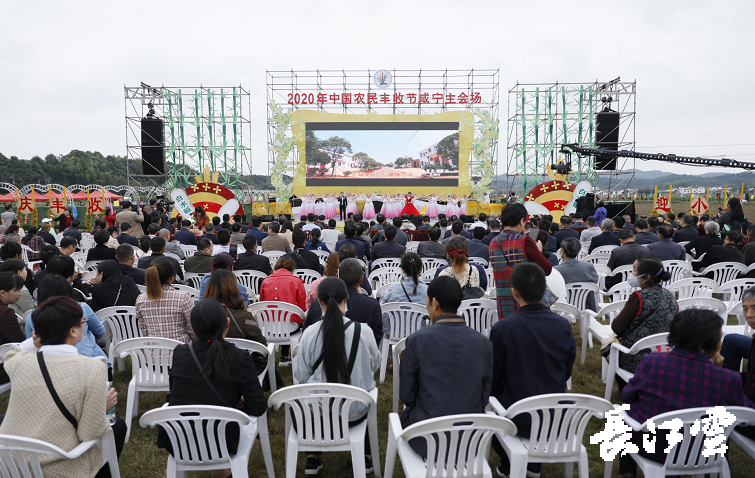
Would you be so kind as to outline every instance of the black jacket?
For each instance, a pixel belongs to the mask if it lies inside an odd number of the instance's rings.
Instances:
[[[234,270],[256,270],[264,273],[268,275],[272,274],[272,270],[269,259],[268,257],[260,255],[254,252],[249,251],[239,255],[234,265]]]
[[[296,264],[296,269],[310,269],[322,273],[323,270],[318,257],[315,253],[302,248],[303,249],[296,249],[291,253],[287,254],[287,256],[292,258]]]
[[[621,243],[617,236],[614,235],[610,232],[603,231],[602,233],[592,238],[588,252],[591,253],[596,248],[602,246],[609,245],[613,245],[620,246]]]
[[[676,231],[673,236],[673,241],[678,243],[679,242],[691,241],[696,239],[696,238],[700,237],[698,231],[697,227],[691,225],[680,228]]]
[[[723,245],[723,240],[715,234],[710,234],[703,236],[699,236],[691,241],[686,245],[684,246],[685,250],[688,254],[692,254],[692,249],[695,249],[695,257],[699,258],[705,253],[709,251],[711,247]]]
[[[395,241],[387,239],[374,245],[372,253],[372,260],[383,258],[401,258],[405,253],[405,247],[398,244]]]
[[[124,264],[119,264],[120,267],[123,273],[128,275],[134,280],[135,284],[140,285],[145,285],[145,270],[140,269]]]
[[[162,257],[168,257],[163,254],[152,253],[154,254],[140,258],[138,264],[138,268],[142,269],[146,271],[157,258]],[[179,278],[183,280],[183,274],[180,266],[177,260],[171,257],[168,258],[173,262],[176,273]]]
[[[134,306],[137,298],[140,292],[133,281],[127,280],[123,283],[119,283],[109,280],[98,284],[94,284],[91,289],[91,293],[92,297],[91,306],[95,312],[107,307],[120,306]]]
[[[108,259],[116,260],[116,250],[112,248],[108,247],[104,245],[97,245],[90,249],[87,254],[87,261],[93,261],[110,260]]]

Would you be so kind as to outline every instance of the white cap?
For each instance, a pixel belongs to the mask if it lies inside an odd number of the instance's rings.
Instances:
[[[52,221],[53,220],[49,218],[45,218],[40,222],[45,223],[51,223]]]

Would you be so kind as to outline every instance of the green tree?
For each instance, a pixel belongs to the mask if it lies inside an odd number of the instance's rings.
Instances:
[[[350,142],[343,138],[337,136],[333,136],[321,143],[321,148],[327,151],[331,165],[331,176],[335,175],[334,174],[336,163],[342,156],[348,153],[350,154],[352,151]]]
[[[403,156],[405,157],[400,157],[396,159],[394,163],[396,168],[402,168],[408,164],[412,164],[411,163],[413,159],[411,157]]]
[[[454,163],[458,163],[459,153],[459,134],[458,132],[447,136],[441,140],[438,144],[437,149],[437,153],[442,156],[446,160],[451,159]]]
[[[313,131],[307,131],[305,137],[306,141],[305,160],[307,166],[314,166],[316,167],[330,163],[331,159],[327,152],[322,151],[324,142],[316,137]]]

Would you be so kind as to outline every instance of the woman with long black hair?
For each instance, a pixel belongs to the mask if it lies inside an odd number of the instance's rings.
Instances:
[[[267,412],[267,401],[260,386],[252,356],[225,340],[230,324],[226,309],[216,299],[205,299],[194,307],[191,312],[191,324],[198,339],[178,346],[173,351],[173,364],[169,371],[170,387],[169,406],[198,405],[211,405],[238,408],[252,416],[260,416]],[[231,423],[226,427],[226,439],[230,453],[235,454],[238,447],[240,429],[237,424]],[[167,434],[160,427],[157,443],[159,448],[164,448],[173,453]],[[212,471],[211,477],[231,477],[230,469]]]
[[[727,202],[727,210],[722,213],[718,221],[722,231],[724,234],[733,231],[739,232],[744,224],[747,222],[741,203],[740,199],[736,197],[732,197]]]
[[[368,391],[376,386],[374,375],[379,367],[381,357],[372,331],[358,322],[353,322],[344,316],[348,300],[348,291],[343,280],[329,276],[318,285],[318,299],[322,312],[322,320],[311,325],[303,332],[296,358],[295,376],[300,383],[334,383],[349,384]],[[363,422],[367,417],[367,405],[355,401],[351,406],[348,419],[351,426]],[[308,453],[305,473],[316,474],[323,467],[318,453]],[[369,449],[369,439],[365,439],[366,473],[372,472],[372,459]],[[354,352],[353,340],[358,340],[358,344]],[[353,363],[353,367],[349,371],[349,363]]]
[[[325,243],[321,239],[322,234],[319,228],[313,228],[311,231],[311,239],[305,243],[305,249],[309,251],[313,250],[317,250],[324,251],[329,253],[331,252]]]
[[[134,306],[140,291],[136,285],[132,277],[123,273],[118,263],[113,260],[106,260],[99,263],[97,267],[97,275],[94,280],[91,290],[92,297],[91,306],[95,312],[107,307],[120,306]]]

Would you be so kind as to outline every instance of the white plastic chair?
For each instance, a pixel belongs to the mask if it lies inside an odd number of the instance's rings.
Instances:
[[[400,458],[404,474],[408,478],[441,477],[491,477],[492,472],[488,463],[489,452],[494,433],[501,437],[516,434],[516,427],[510,419],[483,413],[454,415],[425,420],[403,429],[398,414],[392,412],[389,416],[389,433],[386,457],[386,478],[392,478],[397,454]],[[410,439],[424,439],[427,444],[427,459],[423,458],[414,451],[409,444]]]
[[[309,286],[316,280],[323,276],[318,272],[310,269],[295,269],[293,274],[303,280],[305,287],[306,291],[309,292]]]
[[[498,321],[498,317],[496,300],[481,298],[477,299],[463,300],[460,305],[458,312],[465,320],[469,328],[473,329],[487,337],[489,337],[491,327]]]
[[[429,270],[424,272],[420,274],[420,280],[425,283],[428,284],[435,278],[436,270],[437,269],[431,269]]]
[[[677,301],[680,312],[684,310],[692,308],[699,309],[709,310],[713,311],[719,315],[726,324],[728,317],[728,308],[726,304],[719,299],[702,297],[695,297],[691,298],[681,299]]]
[[[427,271],[434,270],[438,268],[443,267],[448,265],[447,261],[435,258],[428,258],[422,260],[422,266],[423,264],[422,273]]]
[[[238,348],[246,351],[251,354],[255,353],[259,353],[268,358],[266,370],[264,374],[257,376],[261,386],[263,383],[265,374],[267,375],[270,384],[271,392],[275,392],[277,388],[275,373],[275,365],[274,347],[272,344],[266,345],[250,340],[238,338],[225,338],[226,341],[233,344]]]
[[[381,288],[384,284],[393,284],[399,282],[403,276],[402,270],[398,267],[391,267],[383,266],[371,272],[368,277],[369,282],[373,290]]]
[[[678,293],[678,299],[683,299],[693,297],[712,297],[712,293],[720,293],[720,289],[718,283],[710,279],[699,277],[691,278],[682,279],[672,283],[664,287],[669,291]]]
[[[467,262],[480,265],[485,268],[488,268],[490,262],[486,259],[481,257],[469,257]]]
[[[617,375],[627,383],[635,374],[619,367],[619,354],[635,355],[643,350],[650,349],[651,353],[657,351],[666,352],[668,347],[668,332],[646,336],[639,340],[630,348],[628,348],[618,343],[611,343],[610,355],[606,379],[605,399],[610,401],[613,390],[614,380]]]
[[[611,328],[610,324],[626,305],[626,301],[620,301],[605,306],[598,312],[587,310],[583,311],[583,319],[580,325],[580,334],[582,341],[581,364],[585,364],[586,352],[588,344],[592,347],[592,337],[594,336],[601,343],[609,338],[613,332]],[[600,317],[610,320],[608,324],[604,324],[597,319]],[[608,369],[604,368],[604,373]],[[603,360],[605,367],[605,360]]]
[[[184,274],[184,281],[186,285],[195,289],[199,290],[202,278],[208,273],[189,273]]]
[[[382,296],[395,284],[393,283],[387,283],[389,284],[384,284],[379,287],[379,289],[374,289],[373,292],[373,297],[377,300],[379,301]]]
[[[720,262],[722,263],[712,264],[700,272],[693,272],[693,275],[698,276],[704,276],[709,273],[713,273],[713,280],[721,286],[730,281],[736,279],[741,275],[745,275],[747,272],[747,268],[744,264],[736,262]]]
[[[619,301],[626,301],[633,292],[641,289],[638,287],[633,287],[627,282],[621,282],[614,285],[611,289],[606,292],[601,292],[601,296],[608,298],[609,303]]]
[[[233,272],[237,279],[237,282],[253,290],[258,297],[261,288],[261,284],[264,279],[268,277],[265,273],[255,270],[234,270]]]
[[[747,273],[748,274],[753,271],[755,271],[755,263],[754,263],[749,266],[748,266],[746,271]]]
[[[690,475],[697,477],[707,474],[718,474],[723,477],[730,477],[730,472],[728,463],[723,454],[717,453],[707,457],[703,455],[704,446],[708,441],[701,438],[699,429],[700,423],[709,415],[708,408],[692,408],[656,415],[642,424],[633,419],[622,410],[623,421],[635,431],[649,431],[648,424],[652,421],[656,427],[663,423],[678,419],[683,423],[683,429],[678,431],[683,435],[682,440],[673,447],[667,455],[666,462],[662,465],[634,453],[629,453],[647,478],[663,478],[667,476]],[[752,423],[755,419],[755,410],[744,407],[726,406],[725,411],[737,417],[731,425],[723,427],[723,444],[738,424],[743,423]],[[611,476],[614,461],[610,460],[605,463],[605,476]],[[690,430],[694,428],[698,429],[694,438]]]
[[[755,332],[747,323],[743,315],[742,302],[740,301],[733,306],[729,311],[729,315],[735,315],[738,321],[738,325],[722,325],[722,335],[733,334],[731,333],[743,335],[752,336]],[[742,363],[740,359],[740,370]]]
[[[592,292],[597,304],[600,292],[597,285],[591,282],[573,282],[566,284],[567,293],[566,302],[572,305],[582,312],[587,311],[586,303],[590,293]]]
[[[194,305],[198,304],[200,297],[200,293],[198,289],[186,285],[176,284],[171,284],[171,287],[175,289],[188,294],[192,300]]]
[[[351,451],[354,477],[365,477],[365,463],[364,444],[366,433],[369,433],[370,448],[373,459],[375,477],[381,478],[377,424],[377,387],[368,392],[355,386],[330,383],[292,385],[279,390],[269,397],[268,404],[273,409],[285,403],[285,428],[287,437],[285,449],[286,457],[286,478],[296,477],[296,465],[299,450],[326,452],[339,451]],[[350,428],[348,417],[353,402],[362,402],[368,406],[368,419]],[[292,413],[297,425],[297,429],[293,428]]]
[[[406,252],[417,252],[420,242],[418,241],[408,241],[406,245]]]
[[[126,442],[129,439],[132,419],[138,414],[140,392],[170,391],[168,370],[172,365],[172,352],[181,342],[170,339],[158,337],[143,337],[120,341],[113,349],[113,354],[123,359],[127,356],[131,356],[132,366],[132,378],[129,384],[125,419],[127,427]]]
[[[720,291],[723,295],[722,300],[726,303],[729,310],[731,310],[736,304],[742,300],[742,295],[744,291],[754,286],[755,286],[755,279],[736,279],[726,283],[720,287]]]
[[[533,422],[529,439],[511,434],[497,436],[511,462],[511,477],[525,477],[526,469],[528,461],[538,463],[563,463],[564,476],[572,476],[573,462],[578,462],[579,478],[589,477],[587,450],[583,444],[583,435],[588,422],[594,416],[602,419],[604,414],[614,409],[609,401],[589,395],[566,393],[540,395],[524,399],[513,404],[507,409],[503,409],[495,398],[491,396],[490,403],[497,415],[512,418],[523,413],[529,413]]]
[[[297,332],[298,325],[291,321],[296,315],[303,321],[305,317],[305,313],[298,307],[294,305],[282,302],[268,301],[261,301],[250,305],[247,309],[253,312],[258,323],[269,344],[272,344],[276,348],[281,345],[289,345],[292,347],[297,344],[301,336],[301,332]]]
[[[610,254],[600,253],[593,253],[583,257],[582,261],[591,263],[595,265],[602,265],[607,266],[608,261],[610,258]]]
[[[95,260],[97,261],[89,261],[85,263],[84,268],[85,270],[89,272],[96,271],[99,263],[103,261],[100,260]]]
[[[117,357],[113,352],[113,348],[119,343],[125,340],[141,337],[141,332],[138,326],[137,315],[135,307],[127,306],[107,307],[96,312],[97,317],[111,332],[105,334],[106,349],[110,363],[115,367],[117,360],[119,372],[125,371],[125,360]]]
[[[161,426],[165,431],[175,452],[167,458],[167,478],[185,477],[188,470],[202,470],[231,469],[233,477],[247,477],[249,457],[255,438],[259,435],[264,458],[269,478],[275,478],[268,432],[266,413],[259,417],[251,417],[242,411],[226,407],[202,405],[163,407],[146,412],[141,418],[139,422],[143,428]],[[227,447],[225,430],[229,423],[237,423],[240,429],[240,435],[236,455],[231,455]]]
[[[614,268],[610,274],[611,276],[618,275],[622,276],[620,282],[624,282],[628,280],[629,275],[633,272],[633,265],[632,264],[628,265],[625,265]]]
[[[393,407],[392,409],[393,413],[398,413],[400,393],[400,364],[401,356],[406,346],[406,339],[402,339],[392,347],[393,373]]]
[[[86,284],[91,279],[97,276],[98,272],[96,270],[94,271],[90,271],[83,275],[81,278],[82,283]]]
[[[279,251],[265,251],[267,252],[262,252],[260,255],[266,256],[268,259],[270,263],[272,268],[274,268],[277,262],[280,258],[282,256],[286,253],[285,252]]]
[[[606,290],[605,280],[605,276],[606,277],[611,275],[611,269],[607,265],[600,263],[590,262],[593,266],[598,274],[599,278],[599,282],[598,282],[600,290]]]
[[[572,323],[576,323],[577,321],[581,321],[582,314],[580,310],[573,306],[561,300],[559,300],[552,305],[551,308],[552,311],[566,318]]]
[[[178,255],[174,253],[164,252],[164,256],[175,259],[177,262],[181,263],[183,260]]]
[[[38,255],[38,251],[35,251],[28,246],[23,244],[20,244],[22,249],[22,259],[24,263],[28,265],[30,261],[29,262],[28,254],[31,253],[37,253]]]
[[[371,265],[371,271],[373,272],[381,268],[400,268],[401,260],[400,258],[381,258],[373,261]]]
[[[591,254],[606,254],[610,255],[612,251],[621,246],[613,245],[603,245],[605,246],[600,246],[594,249],[593,250]]]
[[[318,257],[318,258],[323,260],[327,263],[328,260],[331,253],[329,252],[324,251],[320,250],[312,250],[311,252],[315,253]]]
[[[494,274],[494,270],[491,268],[486,268],[485,271],[487,278],[487,286],[486,295],[488,298],[495,299],[496,295],[496,288]]]
[[[691,277],[693,270],[692,266],[688,261],[674,260],[661,261],[665,269],[671,273],[671,278],[666,285]]]
[[[389,319],[390,329],[390,333],[384,336],[381,345],[381,358],[380,383],[384,382],[386,373],[389,348],[408,336],[421,328],[422,321],[427,312],[426,307],[418,304],[406,302],[394,302],[386,304],[382,304],[381,307],[382,314],[387,314]]]
[[[13,345],[20,345],[20,343],[7,343],[0,346],[0,365],[4,365],[4,358],[6,354],[10,351]],[[4,393],[11,390],[11,384],[10,382],[0,385],[0,394]]]
[[[44,441],[30,438],[8,435],[0,435],[0,454],[3,458],[0,462],[0,476],[16,478],[43,478],[40,462],[40,455],[48,455],[61,460],[78,458],[98,443],[102,445],[103,465],[107,463],[112,478],[120,478],[115,442],[112,429],[108,428],[105,434],[100,438],[83,442],[68,452],[56,446]]]
[[[180,247],[184,253],[185,257],[187,258],[192,256],[196,253],[197,249],[197,246],[193,245],[187,245],[181,244]]]

